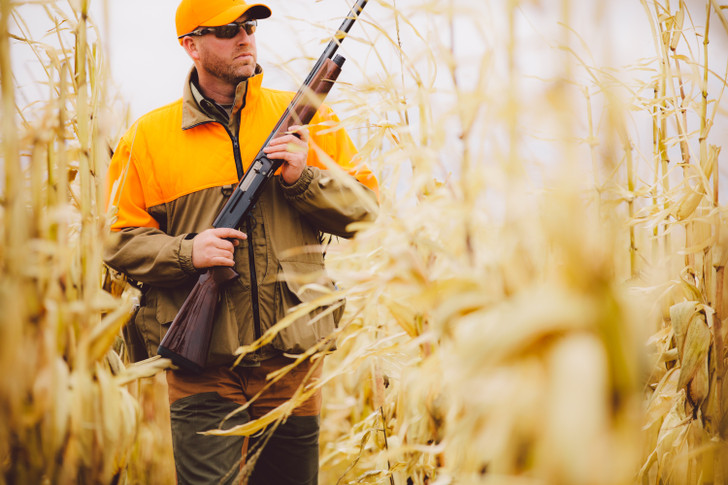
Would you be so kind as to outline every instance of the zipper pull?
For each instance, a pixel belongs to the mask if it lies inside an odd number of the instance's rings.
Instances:
[[[231,184],[223,186],[220,187],[222,195],[227,199],[231,196],[235,188],[235,184]]]
[[[228,132],[229,133],[233,143],[233,149],[234,153],[233,154],[235,162],[237,175],[239,181],[243,177],[244,171],[241,159],[239,142],[237,136],[233,135],[232,133]]]

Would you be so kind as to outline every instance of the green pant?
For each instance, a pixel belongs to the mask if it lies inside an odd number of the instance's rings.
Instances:
[[[171,423],[175,462],[179,484],[233,484],[240,470],[244,452],[252,458],[264,443],[262,452],[257,456],[249,483],[255,485],[318,485],[318,448],[320,397],[318,393],[300,406],[267,439],[268,430],[247,440],[241,436],[222,437],[199,434],[200,432],[219,428],[227,415],[237,409],[266,385],[266,374],[290,361],[279,357],[265,361],[261,367],[228,369],[224,368],[208,369],[202,375],[190,374],[178,371],[167,373],[170,397]],[[289,399],[308,374],[317,377],[318,372],[308,373],[312,365],[306,364],[298,368],[269,388],[247,409],[225,420],[221,428],[226,429],[246,423],[252,418],[257,418]]]

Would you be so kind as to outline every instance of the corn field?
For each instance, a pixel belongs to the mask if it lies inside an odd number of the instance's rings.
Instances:
[[[728,319],[728,197],[725,141],[728,137],[728,7],[718,1],[635,0],[603,3],[536,0],[373,0],[346,44],[348,77],[334,88],[329,99],[380,181],[380,217],[351,240],[330,245],[326,262],[348,304],[336,334],[337,351],[311,350],[324,360],[320,469],[321,484],[728,484],[728,397],[726,346]],[[121,337],[135,303],[136,291],[103,265],[102,252],[114,210],[105,206],[104,176],[111,152],[130,123],[127,102],[114,93],[103,31],[89,13],[89,0],[22,2],[0,1],[0,83],[2,90],[0,221],[0,483],[175,483],[163,358],[131,364]],[[30,100],[19,83],[12,56],[21,47],[31,52],[42,75]],[[294,52],[278,69],[304,64],[314,54]],[[29,5],[50,27],[39,32],[29,18]],[[255,422],[233,432],[253,434],[269,422]],[[333,13],[346,10],[345,2],[327,0]],[[276,13],[284,11],[282,0],[268,2]],[[646,54],[620,63],[631,50]],[[287,407],[268,418],[284,420]]]

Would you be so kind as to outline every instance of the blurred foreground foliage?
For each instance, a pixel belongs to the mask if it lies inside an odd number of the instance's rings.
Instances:
[[[119,335],[135,304],[132,297],[107,285],[100,254],[108,229],[104,212],[103,177],[110,153],[110,109],[113,104],[105,91],[108,67],[98,42],[98,32],[88,20],[88,2],[44,2],[27,8],[5,0],[0,3],[0,81],[2,85],[2,169],[0,221],[0,363],[4,370],[0,385],[0,483],[19,484],[63,483],[118,483],[125,480],[127,468],[136,469],[140,444],[149,433],[139,426],[148,420],[139,403],[144,387],[135,378],[154,373],[148,368],[125,368]],[[39,99],[26,104],[11,64],[11,43],[26,46],[40,65],[43,78],[36,84]],[[44,34],[31,30],[41,19],[47,28]],[[167,480],[173,480],[173,466],[164,472]],[[163,419],[165,406],[155,412]],[[160,438],[155,438],[157,449],[162,451]]]

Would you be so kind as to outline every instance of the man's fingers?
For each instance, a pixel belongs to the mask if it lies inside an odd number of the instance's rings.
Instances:
[[[299,126],[291,126],[289,132],[272,140],[269,145],[264,148],[264,153],[270,158],[284,161],[281,172],[282,179],[285,183],[290,185],[296,182],[307,165],[308,151],[309,151],[308,134],[306,130]]]
[[[267,154],[271,154],[272,152],[287,151],[302,153],[308,151],[308,145],[301,140],[291,135],[286,135],[288,136],[275,139],[264,148],[264,152]]]
[[[211,230],[212,234],[219,238],[228,239],[247,239],[247,235],[241,231],[231,228],[216,228]]]
[[[232,263],[234,259],[232,250],[219,250],[209,255],[213,259],[223,259],[228,260]]]
[[[309,142],[309,134],[308,129],[302,126],[298,125],[292,125],[289,129],[288,133],[292,134],[305,142]]]
[[[234,266],[234,247],[240,245],[240,240],[247,239],[247,235],[239,230],[228,228],[211,228],[200,233],[193,239],[192,258],[192,264],[197,268],[205,268],[213,266]]]
[[[222,266],[233,267],[234,265],[234,261],[232,258],[220,257],[215,257],[210,259],[210,266]]]
[[[235,245],[232,241],[236,241],[239,245],[238,239],[229,240],[220,238],[213,241],[213,247],[220,250],[227,251],[228,253],[232,253],[234,249]]]
[[[309,138],[307,130],[300,128],[296,131],[290,131],[271,140],[266,148],[273,146],[276,146],[290,144],[301,147],[308,147]]]
[[[215,248],[210,248],[203,256],[201,262],[206,266],[234,266],[234,261],[233,254],[232,250],[227,250]]]
[[[283,160],[287,162],[294,162],[301,159],[300,154],[295,153],[282,150],[284,151],[277,151],[266,154],[269,158]]]

